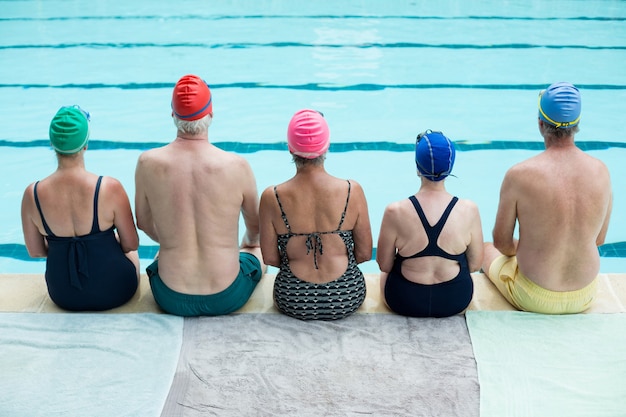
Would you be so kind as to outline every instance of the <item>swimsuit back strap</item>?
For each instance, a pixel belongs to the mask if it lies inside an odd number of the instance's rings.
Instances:
[[[277,192],[277,188],[278,187],[274,186],[274,190],[275,196],[279,206],[281,213],[281,217],[288,231],[291,232],[290,226],[287,219],[286,215],[284,211]]]
[[[96,187],[94,195],[94,202],[93,217],[91,233],[96,233],[100,231],[99,223],[98,218],[98,203],[99,191],[101,183],[103,176],[100,176],[97,181]]]
[[[39,183],[39,181],[37,181],[34,186],[34,199],[42,221],[43,226],[45,231],[48,235],[53,237],[55,236],[54,234],[49,227],[44,217],[40,204],[38,197],[37,191],[37,187]]]
[[[418,201],[414,195],[413,195],[409,197],[409,199],[412,203],[422,223],[424,228],[427,230],[431,229],[431,227],[427,220],[422,208]]]
[[[437,235],[439,235],[449,216],[456,203],[458,202],[458,197],[454,196],[446,208],[440,219],[436,225],[434,226],[436,227],[438,231]]]
[[[422,208],[415,196],[408,197],[409,198],[416,210],[428,235],[430,236],[429,231],[434,233],[437,239],[450,214],[458,199],[457,197],[453,197],[440,218],[435,225],[431,226],[427,220]]]
[[[345,218],[347,211],[349,200],[350,198],[351,184],[349,180],[347,180],[348,186],[348,191],[346,201],[346,203],[343,211],[341,217],[337,230],[340,230],[345,219]]]

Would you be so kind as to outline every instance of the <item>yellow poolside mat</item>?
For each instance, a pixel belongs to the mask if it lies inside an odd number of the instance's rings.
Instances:
[[[64,311],[55,305],[48,296],[43,274],[0,274],[0,312],[28,312],[59,313]],[[586,313],[615,313],[626,312],[626,273],[624,274],[600,274],[598,295],[594,304]],[[468,310],[515,310],[512,306],[503,298],[484,274],[476,272],[473,276],[475,287],[474,296]],[[265,274],[249,301],[239,312],[244,313],[278,313],[273,304],[272,292],[275,274]],[[123,306],[107,311],[107,313],[162,312],[155,303],[146,274],[142,274],[139,289],[133,298]],[[381,298],[378,273],[366,274],[367,296],[365,301],[358,311],[360,313],[391,313]]]

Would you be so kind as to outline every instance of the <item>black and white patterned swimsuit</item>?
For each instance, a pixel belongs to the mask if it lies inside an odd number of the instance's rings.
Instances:
[[[274,287],[274,300],[277,307],[282,313],[292,317],[304,320],[334,320],[346,317],[358,309],[365,299],[366,291],[365,280],[362,272],[358,267],[354,253],[354,243],[352,230],[341,230],[346,213],[350,196],[351,185],[348,180],[348,194],[345,207],[337,229],[333,231],[306,233],[296,233],[292,232],[275,187],[274,192],[281,211],[281,216],[289,233],[278,234],[278,246],[280,257],[280,269],[276,277]],[[322,284],[307,282],[296,277],[291,270],[287,254],[287,245],[290,238],[294,236],[306,236],[307,256],[312,250],[314,263],[317,270],[317,254],[323,254],[322,240],[321,236],[327,234],[336,234],[340,236],[346,246],[348,255],[348,263],[346,271],[336,280]]]

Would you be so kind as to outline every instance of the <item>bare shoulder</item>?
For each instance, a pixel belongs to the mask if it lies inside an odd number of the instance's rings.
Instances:
[[[349,181],[350,185],[351,193],[354,193],[359,194],[364,196],[364,191],[360,183],[353,179],[349,179],[346,181]],[[341,181],[345,181],[347,180],[343,180]]]
[[[395,201],[388,204],[385,208],[384,212],[384,216],[391,219],[400,217],[403,215],[401,214],[405,209],[405,200],[401,200],[399,201]]]
[[[588,161],[590,167],[595,170],[599,174],[603,174],[607,176],[608,178],[609,174],[610,176],[608,168],[605,163],[601,160],[597,158],[586,153],[583,153],[583,157]]]
[[[226,151],[216,148],[219,159],[221,165],[233,170],[233,172],[238,172],[243,174],[251,172],[251,166],[247,159],[240,155],[233,152]]]
[[[106,202],[114,202],[115,205],[120,205],[118,204],[126,205],[128,198],[127,194],[121,182],[115,178],[106,176],[103,176],[100,189],[100,198]]]
[[[240,155],[234,153],[228,152],[225,153],[230,156],[232,160],[233,163],[236,164],[241,167],[250,167],[250,165],[247,159]]]
[[[271,185],[264,189],[261,195],[261,202],[271,201],[274,197],[274,185]]]
[[[34,191],[35,182],[34,182],[30,184],[25,188],[24,194],[25,198],[27,196],[32,196],[34,193],[33,189]]]
[[[514,177],[522,176],[531,171],[542,164],[541,159],[538,154],[537,156],[532,157],[517,163],[510,167],[507,171],[505,177],[511,177],[516,178]]]
[[[118,179],[111,177],[107,176],[103,176],[101,184],[101,190],[107,190],[105,192],[118,194],[119,193],[124,193],[125,195],[125,190],[122,184]]]
[[[164,147],[158,147],[160,148],[155,148],[147,150],[143,152],[139,155],[137,165],[138,167],[142,166],[149,165],[152,161],[160,159],[160,158],[164,151]]]
[[[456,209],[460,211],[463,216],[470,217],[474,217],[479,216],[479,210],[478,206],[474,201],[467,199],[462,199],[460,197],[456,205]]]
[[[502,184],[502,189],[510,189],[515,186],[521,186],[529,181],[532,182],[536,181],[537,176],[544,176],[543,171],[545,167],[537,157],[533,157],[520,162],[510,167],[506,172],[503,179]]]

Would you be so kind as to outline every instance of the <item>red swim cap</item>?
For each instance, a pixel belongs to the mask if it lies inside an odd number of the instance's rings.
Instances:
[[[185,75],[179,80],[174,88],[171,105],[175,116],[181,120],[190,121],[198,120],[208,114],[213,115],[212,104],[212,98],[210,90],[205,81],[195,75]]]

